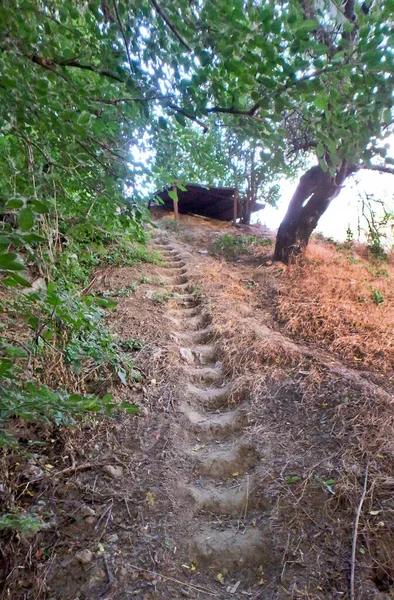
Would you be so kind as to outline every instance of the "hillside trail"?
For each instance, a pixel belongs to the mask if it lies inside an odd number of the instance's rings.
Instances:
[[[130,358],[143,375],[142,381],[122,387],[120,400],[130,399],[140,407],[139,417],[122,415],[112,420],[86,424],[68,441],[64,460],[73,455],[78,462],[88,462],[88,469],[70,474],[63,486],[59,481],[47,493],[57,519],[56,532],[44,532],[35,544],[35,551],[54,546],[52,563],[33,575],[47,592],[18,598],[54,600],[180,600],[187,597],[196,600],[331,600],[348,600],[354,517],[364,481],[365,460],[354,433],[364,424],[358,420],[377,400],[391,407],[391,395],[364,372],[355,370],[325,350],[288,339],[277,322],[271,305],[283,267],[258,263],[218,261],[207,249],[222,231],[201,222],[173,234],[156,227],[149,245],[161,255],[161,264],[118,268],[96,284],[100,292],[136,289],[122,296],[108,321],[113,334],[126,343],[141,340],[141,350],[133,351]],[[385,568],[392,549],[389,533],[383,541],[379,503],[371,495],[367,506],[373,520],[362,522],[357,550],[355,600],[388,600],[393,597],[393,586]],[[393,480],[389,478],[379,487],[379,502],[391,507]],[[376,545],[374,563],[366,558],[367,543]],[[374,526],[378,541],[369,542],[366,533]],[[108,392],[120,394],[118,386]]]
[[[185,501],[179,517],[184,535],[182,552],[188,559],[190,569],[205,567],[219,583],[232,581],[213,591],[195,589],[196,597],[245,598],[245,591],[259,579],[259,569],[268,569],[278,563],[274,545],[264,526],[267,516],[255,510],[250,499],[254,469],[259,460],[259,451],[242,435],[245,418],[245,402],[240,402],[235,409],[228,408],[231,385],[227,380],[218,356],[219,340],[213,339],[210,316],[205,302],[188,293],[190,286],[186,264],[179,249],[165,238],[158,236],[154,240],[154,246],[163,256],[168,274],[168,283],[177,295],[175,305],[167,311],[181,355],[184,360],[181,379],[187,383],[178,390],[178,407],[182,417],[181,434],[176,442],[178,455],[186,458],[190,466],[188,480],[185,476],[184,459],[180,461],[178,493]]]

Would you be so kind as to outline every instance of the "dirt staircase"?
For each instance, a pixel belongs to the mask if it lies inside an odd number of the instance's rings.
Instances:
[[[224,372],[219,356],[219,340],[214,337],[207,302],[192,295],[185,261],[182,252],[176,244],[161,236],[156,236],[153,241],[155,249],[159,250],[164,260],[162,267],[166,284],[177,294],[168,309],[168,317],[173,325],[173,336],[177,343],[182,363],[177,409],[182,415],[183,442],[180,450],[187,464],[192,465],[190,479],[178,482],[179,494],[188,500],[184,521],[189,528],[182,551],[191,565],[198,565],[198,570],[209,572],[210,580],[215,579],[223,584],[217,593],[192,596],[198,598],[207,598],[213,595],[224,598],[262,597],[252,593],[265,571],[278,566],[278,558],[268,524],[268,513],[257,506],[253,494],[253,476],[260,459],[256,450],[243,435],[248,401],[246,396],[234,407],[232,392],[233,384]]]

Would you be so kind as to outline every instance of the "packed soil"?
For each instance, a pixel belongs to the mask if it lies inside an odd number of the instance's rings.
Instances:
[[[112,332],[124,341],[137,340],[132,356],[144,379],[128,387],[105,390],[139,405],[139,414],[85,422],[78,428],[63,431],[62,466],[55,448],[44,460],[55,465],[48,480],[25,483],[20,492],[54,514],[51,527],[31,537],[8,541],[2,549],[3,560],[11,565],[14,549],[22,557],[5,582],[3,598],[60,600],[159,599],[317,599],[386,600],[394,597],[393,405],[391,383],[383,382],[374,371],[355,369],[351,361],[321,344],[292,339],[278,313],[277,296],[287,269],[271,261],[269,244],[230,263],[209,253],[220,234],[235,232],[227,226],[188,216],[180,224],[157,228],[150,244],[162,254],[162,266],[115,268],[94,283],[97,291],[117,291],[138,282],[138,289],[122,298],[109,319]],[[237,234],[261,236],[268,233],[254,227],[235,230]]]

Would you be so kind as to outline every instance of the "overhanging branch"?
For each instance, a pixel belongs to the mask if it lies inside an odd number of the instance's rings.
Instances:
[[[377,171],[383,173],[394,175],[394,167],[390,167],[383,165],[369,165],[361,164],[360,169],[366,170]]]

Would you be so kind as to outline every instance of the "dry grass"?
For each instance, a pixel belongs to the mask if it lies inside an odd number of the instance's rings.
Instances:
[[[272,439],[275,449],[275,461],[265,467],[262,489],[278,490],[278,519],[275,525],[278,535],[289,536],[293,550],[299,544],[311,551],[309,567],[314,569],[317,583],[325,581],[321,594],[307,592],[293,597],[329,598],[334,589],[345,590],[349,582],[349,565],[355,515],[362,491],[367,463],[369,471],[365,501],[359,524],[356,560],[356,583],[364,592],[363,599],[379,590],[392,592],[394,569],[392,551],[394,544],[392,459],[394,455],[394,429],[393,402],[389,393],[373,384],[368,374],[351,370],[313,347],[298,346],[279,332],[270,313],[274,305],[272,289],[279,291],[276,308],[286,331],[298,338],[325,346],[350,361],[354,367],[368,368],[371,373],[392,373],[394,364],[394,342],[392,338],[394,314],[394,264],[369,262],[362,248],[352,251],[341,251],[327,244],[313,242],[305,260],[285,270],[269,267],[260,270],[260,280],[245,264],[233,266],[207,258],[202,265],[204,291],[212,303],[212,325],[227,373],[233,379],[235,402],[249,396],[253,399],[251,416],[263,448]],[[293,487],[281,480],[281,470],[288,468],[298,472],[297,464],[300,468],[300,482]],[[335,479],[333,495],[325,489],[321,479]],[[254,278],[259,288],[247,289],[248,278]],[[383,298],[382,304],[376,304],[374,290],[378,290]]]
[[[390,375],[394,369],[394,338],[392,333],[394,328],[394,265],[392,260],[385,263],[371,262],[355,251],[338,251],[333,245],[312,242],[304,260],[290,267],[283,279],[277,306],[278,316],[286,331],[309,342],[324,344],[333,352],[350,361],[356,366],[360,366]]]

